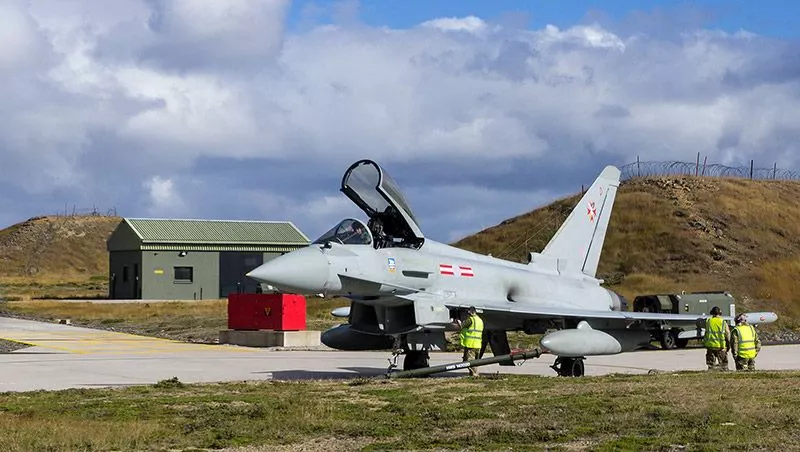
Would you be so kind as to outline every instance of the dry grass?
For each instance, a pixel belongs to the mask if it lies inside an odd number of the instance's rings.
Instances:
[[[774,373],[770,372],[714,374],[689,372],[674,374],[570,378],[514,376],[499,378],[437,378],[398,381],[372,380],[356,384],[346,381],[267,382],[202,385],[163,384],[138,388],[0,394],[0,450],[169,450],[236,448],[250,450],[462,450],[467,448],[541,450],[790,450],[800,449],[800,437],[795,433],[800,425],[800,382],[797,373]]]
[[[756,288],[755,296],[766,305],[772,302],[779,303],[783,300],[796,300],[800,293],[800,259],[787,259],[785,260],[765,263],[755,274],[753,283]],[[781,303],[789,323],[797,328],[800,317],[800,303]]]
[[[85,276],[61,276],[45,274],[36,276],[10,276],[0,277],[0,296],[7,300],[13,301],[39,299],[95,299],[108,297],[108,286],[107,277],[103,275]]]
[[[106,241],[120,221],[120,217],[94,216],[75,216],[71,217],[44,217],[31,219],[0,231],[0,258],[5,263],[0,269],[0,276],[26,276],[57,275],[57,277],[74,276],[106,275],[108,271],[108,254],[106,250]]]

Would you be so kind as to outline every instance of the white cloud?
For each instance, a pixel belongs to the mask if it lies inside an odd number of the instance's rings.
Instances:
[[[488,26],[486,22],[479,18],[474,16],[468,16],[461,18],[454,17],[446,18],[440,18],[424,22],[420,25],[423,27],[428,27],[438,29],[444,31],[462,31],[474,33],[486,30]]]
[[[119,0],[112,5],[85,0],[14,0],[0,3],[0,183],[7,198],[0,221],[8,224],[70,203],[114,207],[125,216],[141,215],[291,219],[314,236],[342,217],[359,213],[337,189],[341,173],[357,158],[377,158],[410,193],[409,197],[428,235],[448,240],[536,206],[519,199],[546,200],[543,194],[566,194],[589,182],[604,165],[642,160],[694,159],[698,151],[715,163],[760,161],[796,170],[800,139],[800,67],[797,44],[743,32],[731,34],[688,27],[673,33],[653,33],[653,19],[625,33],[596,24],[530,30],[506,28],[477,17],[435,18],[406,29],[376,28],[357,22],[357,2],[337,13],[337,23],[286,31],[287,1]]]
[[[46,44],[38,33],[37,26],[25,9],[22,1],[12,0],[0,3],[0,75],[3,70],[23,68],[28,68],[35,60],[42,47]]]
[[[258,67],[268,62],[280,49],[283,37],[285,15],[289,4],[288,0],[144,0],[151,6],[151,13],[147,24],[150,31],[154,34],[151,46],[146,47],[143,55],[146,59],[155,61],[162,67],[188,69],[186,68],[221,70],[227,65],[249,63]]]
[[[624,41],[617,35],[604,29],[595,23],[594,25],[588,26],[575,26],[562,31],[557,27],[553,25],[547,25],[542,31],[538,33],[540,42],[548,44],[571,43],[598,48],[607,48],[621,50],[625,49]]]
[[[150,201],[149,214],[158,217],[167,217],[174,218],[185,214],[186,207],[177,190],[172,179],[155,176],[144,182],[143,186],[147,189]]]

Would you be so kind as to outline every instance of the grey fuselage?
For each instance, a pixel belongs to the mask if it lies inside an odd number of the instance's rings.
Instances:
[[[320,260],[313,255],[323,256],[327,264],[327,274],[323,280],[322,267],[318,268],[314,278],[303,287],[277,287],[283,290],[305,293],[321,293],[327,296],[344,296],[364,305],[390,308],[409,304],[413,301],[397,296],[422,292],[433,295],[450,307],[463,307],[472,306],[497,312],[532,311],[536,307],[571,308],[598,311],[620,309],[620,299],[612,292],[600,286],[600,281],[579,272],[559,272],[557,262],[535,254],[542,261],[524,264],[508,261],[463,250],[428,239],[420,249],[398,247],[375,249],[369,245],[316,244],[289,254],[302,254],[304,260]],[[276,259],[267,265],[279,265],[288,255]],[[497,325],[505,329],[517,328],[521,325]]]

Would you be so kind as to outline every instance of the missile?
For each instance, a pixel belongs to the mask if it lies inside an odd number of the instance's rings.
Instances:
[[[575,329],[568,329],[556,331],[545,335],[541,340],[541,346],[550,353],[565,357],[579,357],[595,355],[609,355],[634,350],[648,343],[651,335],[645,330],[630,330],[626,329],[602,331],[593,329],[587,322],[581,321]]]
[[[342,307],[336,308],[331,311],[331,315],[335,317],[342,318],[344,318],[349,317],[350,313],[350,306],[344,306],[346,307]]]
[[[744,314],[746,319],[747,323],[751,324],[768,323],[775,322],[777,319],[777,315],[773,312],[752,312]]]

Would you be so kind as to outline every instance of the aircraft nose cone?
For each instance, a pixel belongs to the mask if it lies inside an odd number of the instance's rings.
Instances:
[[[297,250],[276,258],[250,271],[247,276],[261,282],[269,284],[282,290],[312,294],[323,292],[328,274],[328,261],[319,248],[311,246]]]

